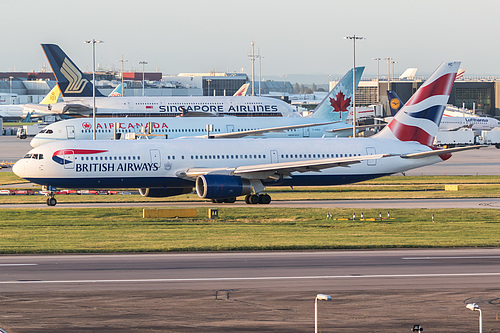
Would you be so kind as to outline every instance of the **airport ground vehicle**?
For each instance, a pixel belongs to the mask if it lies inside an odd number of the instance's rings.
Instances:
[[[38,124],[28,125],[24,125],[20,128],[18,128],[16,136],[21,139],[25,139],[29,137],[35,136],[49,124],[45,123],[36,123]]]
[[[456,131],[438,131],[438,132],[435,138],[435,146],[446,146],[451,147],[460,146],[475,145],[475,132],[472,130],[467,128],[463,128]]]

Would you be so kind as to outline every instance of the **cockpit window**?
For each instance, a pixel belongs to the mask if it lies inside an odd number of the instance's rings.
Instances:
[[[38,154],[34,153],[36,154],[27,154],[22,158],[27,159],[44,159],[43,154]]]
[[[44,134],[42,133],[48,134],[52,134],[53,132],[53,130],[49,129],[43,129],[38,133],[40,134]]]

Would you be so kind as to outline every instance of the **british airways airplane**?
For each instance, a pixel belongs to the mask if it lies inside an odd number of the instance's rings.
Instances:
[[[106,97],[96,90],[96,113],[98,117],[123,116],[176,116],[192,112],[197,113],[201,112],[222,115],[247,116],[300,116],[290,104],[273,98],[254,96],[166,96],[149,97],[144,96],[113,98]],[[52,44],[41,44],[55,75],[65,103],[52,104],[50,108],[68,116],[80,117],[92,115],[93,101],[93,85],[59,46]]]
[[[165,138],[173,138],[191,136],[203,136],[207,125],[213,126],[210,136],[214,138],[235,138],[247,136],[279,137],[286,138],[311,137],[339,137],[352,135],[352,126],[344,122],[352,108],[351,104],[353,92],[352,69],[350,69],[318,106],[314,113],[306,117],[196,117],[114,117],[96,118],[96,138],[102,140],[108,140],[116,138],[116,134],[123,135],[127,133],[139,133],[143,127],[148,133]],[[87,118],[75,118],[54,123],[47,126],[31,140],[31,146],[36,147],[45,143],[63,140],[89,140],[93,139],[92,121]],[[356,87],[365,67],[357,67],[355,73]],[[364,126],[358,126],[359,130]]]
[[[380,177],[436,163],[451,157],[451,152],[475,148],[479,146],[453,148],[437,150],[432,145],[459,66],[459,62],[444,62],[428,79],[382,131],[369,138],[253,139],[231,139],[223,140],[186,138],[169,140],[99,141],[69,141],[49,143],[33,149],[14,165],[13,170],[15,174],[32,182],[46,186],[51,193],[47,200],[49,207],[57,203],[53,191],[57,188],[140,188],[141,194],[148,196],[163,197],[189,193],[194,186],[199,196],[217,203],[234,202],[238,196],[245,196],[245,201],[250,204],[268,204],[272,198],[263,192],[267,186],[310,186],[346,184]]]

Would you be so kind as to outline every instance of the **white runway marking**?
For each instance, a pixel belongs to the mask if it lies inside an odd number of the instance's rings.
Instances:
[[[59,283],[64,284],[75,283],[79,284],[94,283],[126,283],[157,282],[201,282],[224,281],[237,281],[280,280],[320,279],[348,279],[371,278],[411,278],[420,277],[424,278],[441,277],[469,277],[492,276],[500,276],[500,272],[495,272],[491,273],[462,273],[448,274],[444,273],[432,274],[407,274],[385,275],[350,275],[328,276],[322,276],[270,277],[242,277],[226,278],[222,277],[206,278],[188,278],[154,279],[123,279],[119,280],[115,279],[105,280],[49,280],[45,281],[41,280],[29,280],[7,281],[0,281],[0,285],[3,284],[55,284]]]
[[[464,256],[462,257],[403,257],[402,260],[440,260],[459,259],[500,259],[500,256]]]
[[[36,266],[39,264],[0,264],[0,267],[17,266]]]

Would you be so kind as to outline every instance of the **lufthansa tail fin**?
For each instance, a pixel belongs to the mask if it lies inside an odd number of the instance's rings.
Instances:
[[[346,122],[348,116],[352,109],[353,85],[353,71],[351,68],[320,103],[309,117],[310,118],[327,120],[332,121],[341,121]],[[356,88],[358,85],[365,67],[356,67],[355,72]]]
[[[64,52],[58,45],[52,44],[41,44],[47,58],[59,85],[63,98],[70,97],[76,98],[83,97],[93,97],[93,87],[92,82],[90,82],[82,72]],[[96,97],[101,97],[103,96],[96,88]]]
[[[52,89],[39,104],[47,105],[52,104],[54,104],[58,102],[59,97],[61,93],[58,85],[56,84]]]
[[[395,116],[398,111],[400,110],[403,105],[402,102],[398,96],[395,92],[391,90],[387,90],[387,94],[389,103],[390,113],[391,111],[391,116]]]
[[[432,146],[434,138],[437,134],[440,123],[450,95],[457,72],[459,68],[460,62],[444,62],[438,68],[425,82],[410,99],[400,110],[393,119],[381,132],[377,133],[374,137],[403,141],[415,141],[428,146]]]

